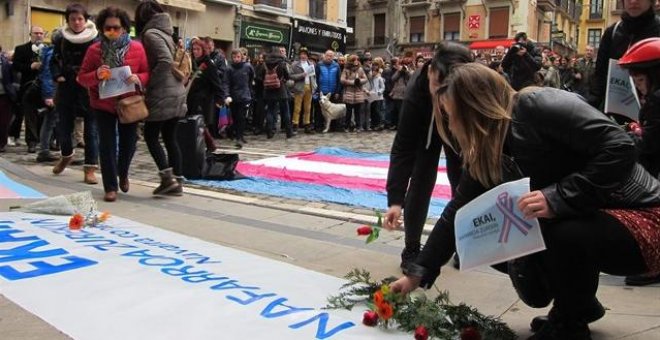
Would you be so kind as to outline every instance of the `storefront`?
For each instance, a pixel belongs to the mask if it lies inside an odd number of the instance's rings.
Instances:
[[[272,47],[285,46],[288,50],[290,46],[290,27],[272,25],[250,21],[241,21],[240,40],[239,46],[247,48],[250,58],[254,58],[260,54],[269,52]]]
[[[346,29],[298,19],[293,19],[292,46],[296,53],[301,47],[305,47],[311,52],[323,53],[327,50],[330,49],[343,54],[346,52]]]

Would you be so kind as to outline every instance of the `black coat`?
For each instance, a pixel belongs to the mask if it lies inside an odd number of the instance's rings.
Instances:
[[[234,102],[249,103],[252,101],[251,86],[254,79],[254,70],[249,63],[242,62],[237,64],[232,64],[227,68],[225,72],[224,87],[226,88],[225,92],[231,97]]]
[[[617,24],[610,25],[605,31],[603,35],[598,49],[598,53],[596,61],[596,67],[589,90],[590,94],[588,100],[591,105],[598,108],[601,107],[604,101],[607,81],[609,59],[620,59],[630,46],[637,42],[650,37],[660,37],[660,19],[651,8],[649,11],[635,18],[632,18],[624,13],[620,22],[616,28],[616,35],[613,36],[614,28]]]
[[[27,85],[37,78],[40,70],[31,70],[31,64],[38,61],[38,55],[32,51],[32,45],[31,41],[16,47],[13,59],[12,68],[21,74],[20,83],[20,91],[21,95],[25,90]]]
[[[51,60],[50,66],[54,81],[60,76],[64,77],[67,82],[75,83],[75,79],[79,70],[88,47],[95,41],[93,40],[79,44],[73,43],[66,39],[61,34],[57,34],[53,39],[53,57]]]
[[[650,174],[657,178],[660,174],[660,90],[659,90],[647,97],[645,103],[640,110],[639,118],[639,122],[642,128],[642,134],[641,138],[633,136],[637,144],[639,152],[639,161]]]
[[[549,205],[558,218],[569,218],[575,216],[585,216],[598,209],[607,208],[624,208],[660,205],[660,183],[641,167],[636,161],[634,142],[621,128],[600,112],[587,104],[578,95],[554,88],[541,88],[519,95],[512,111],[512,119],[505,145],[505,155],[503,163],[503,182],[530,176],[530,190],[541,190],[546,198]],[[486,188],[464,171],[456,193],[443,212],[415,263],[408,268],[410,275],[422,277],[422,286],[430,287],[439,274],[441,266],[448,262],[455,250],[454,223],[457,210],[490,188]]]
[[[524,47],[526,48],[527,52],[521,56],[517,55],[518,49],[512,48],[509,49],[502,62],[502,68],[509,76],[511,80],[511,85],[515,90],[519,90],[525,87],[533,85],[536,72],[540,70],[542,66],[542,59],[536,47],[531,43],[527,43]]]
[[[391,148],[389,168],[386,186],[388,201],[388,206],[395,205],[403,205],[411,176],[418,157],[436,159],[435,163],[430,170],[433,174],[437,174],[437,163],[442,147],[436,128],[432,126],[430,147],[426,148],[427,139],[433,113],[431,98],[428,85],[427,67],[414,73],[407,87],[402,105],[398,128]]]
[[[193,115],[200,114],[204,116],[208,125],[215,121],[215,104],[220,102],[225,99],[220,97],[221,91],[221,83],[217,69],[215,65],[208,56],[205,56],[195,61],[195,65],[192,82],[187,97],[187,101],[188,115]]]

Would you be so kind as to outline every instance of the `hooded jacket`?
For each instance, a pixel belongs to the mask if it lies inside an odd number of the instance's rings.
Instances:
[[[608,68],[610,59],[620,59],[630,46],[637,42],[647,38],[656,37],[660,37],[660,18],[654,13],[653,6],[648,11],[634,18],[624,13],[620,22],[610,25],[604,32],[598,49],[598,53],[596,61],[596,66],[589,92],[588,100],[591,105],[598,108],[602,105],[604,101],[607,81]]]
[[[147,56],[151,80],[147,86],[145,98],[149,111],[148,121],[163,121],[186,115],[186,96],[184,84],[175,77],[171,70],[175,48],[175,44],[172,37],[173,30],[169,13],[157,13],[146,24],[142,33],[141,37]]]

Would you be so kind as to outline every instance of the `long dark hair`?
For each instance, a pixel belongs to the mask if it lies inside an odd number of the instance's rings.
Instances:
[[[135,18],[136,34],[141,35],[147,23],[152,19],[154,15],[159,13],[163,13],[164,11],[161,5],[155,0],[144,0],[137,6],[135,14]]]
[[[471,62],[474,60],[473,55],[467,47],[461,44],[452,42],[440,42],[437,47],[434,56],[429,65],[432,70],[436,72],[441,82],[448,76],[450,69],[454,66]]]
[[[111,6],[100,11],[96,19],[95,23],[97,28],[102,31],[105,25],[105,21],[109,18],[118,18],[122,26],[126,32],[130,32],[130,19],[127,12],[119,8]]]

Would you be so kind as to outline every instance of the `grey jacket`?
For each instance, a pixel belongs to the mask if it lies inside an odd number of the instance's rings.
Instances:
[[[304,70],[301,64],[301,61],[297,60],[292,64],[292,68],[293,72],[290,75],[290,79],[294,80],[294,85],[291,91],[294,94],[299,94],[304,92],[305,79]],[[311,68],[311,74],[309,74],[310,80],[310,85],[313,93],[316,89],[316,81],[315,68],[313,65]],[[311,64],[312,66],[311,62],[307,61]]]
[[[160,13],[155,15],[145,26],[141,39],[147,55],[150,72],[150,80],[146,89],[145,99],[149,110],[147,121],[162,121],[184,116],[186,112],[186,91],[183,83],[175,78],[171,70],[171,65],[173,61],[173,54],[175,47],[172,37],[173,30],[169,13]]]

